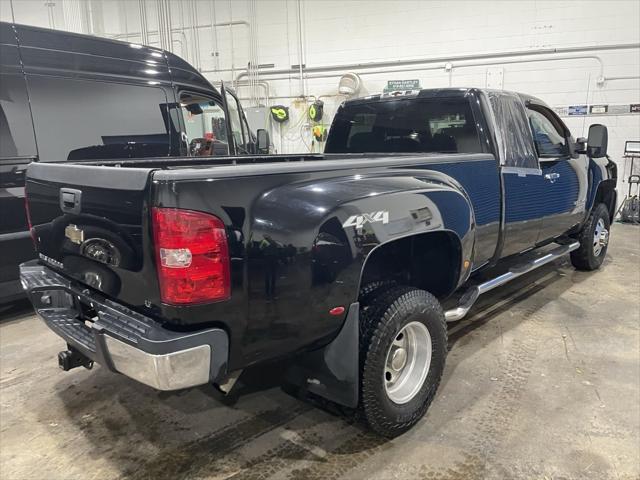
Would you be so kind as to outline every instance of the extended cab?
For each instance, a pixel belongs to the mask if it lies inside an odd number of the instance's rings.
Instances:
[[[261,145],[249,128],[241,106],[233,92],[216,90],[196,69],[172,53],[155,48],[84,35],[0,22],[0,302],[7,302],[23,295],[19,280],[18,264],[35,257],[24,213],[24,174],[30,162],[59,162],[104,159],[128,160],[141,157],[225,155],[264,153],[269,147],[262,131],[257,133],[262,139]]]
[[[576,268],[596,270],[604,259],[615,201],[616,165],[606,157],[606,127],[593,125],[587,139],[574,140],[563,122],[541,100],[515,93],[473,89],[440,89],[372,97],[344,103],[334,119],[325,155],[218,158],[145,159],[88,165],[34,163],[28,168],[27,191],[32,234],[40,259],[21,265],[21,280],[39,316],[69,345],[58,359],[64,370],[95,362],[158,389],[171,390],[212,382],[227,392],[244,367],[278,358],[289,358],[286,380],[342,405],[361,408],[371,428],[385,435],[394,436],[416,424],[433,399],[442,374],[447,350],[446,322],[462,319],[479,295],[569,252]],[[486,278],[491,269],[502,269],[498,275]]]

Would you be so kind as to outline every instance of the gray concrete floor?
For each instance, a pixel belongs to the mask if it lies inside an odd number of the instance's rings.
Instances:
[[[233,406],[227,406],[207,387],[172,394],[160,393],[98,367],[64,373],[56,366],[56,355],[64,344],[30,313],[25,304],[5,308],[0,325],[0,478],[7,479],[215,478],[286,479],[406,479],[531,478],[542,479],[638,479],[640,473],[640,228],[615,224],[607,262],[598,273],[575,272],[566,259],[543,268],[482,299],[469,319],[450,328],[450,352],[441,388],[428,414],[412,431],[392,441],[381,439],[344,419],[293,398],[271,384],[266,371],[250,374],[240,387],[245,393]]]

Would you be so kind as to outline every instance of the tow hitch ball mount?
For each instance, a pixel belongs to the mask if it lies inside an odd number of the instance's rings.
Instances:
[[[92,368],[94,362],[73,347],[68,344],[68,350],[62,351],[58,353],[58,364],[61,369],[65,371],[68,371],[74,368],[82,366],[88,369]]]

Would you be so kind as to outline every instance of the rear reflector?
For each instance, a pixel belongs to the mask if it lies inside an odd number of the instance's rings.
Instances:
[[[153,207],[152,212],[152,219],[160,293],[162,302],[167,304],[184,305],[224,300],[230,298],[230,275],[227,239],[224,224],[219,218],[209,214],[188,210]]]

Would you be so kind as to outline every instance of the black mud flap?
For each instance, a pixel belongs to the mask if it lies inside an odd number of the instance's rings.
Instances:
[[[294,364],[287,371],[285,375],[285,381],[300,388],[302,392],[309,392],[344,406],[354,408],[358,406],[359,396],[359,303],[352,303],[349,308],[347,316],[342,328],[336,338],[324,348],[303,354],[294,360]]]

